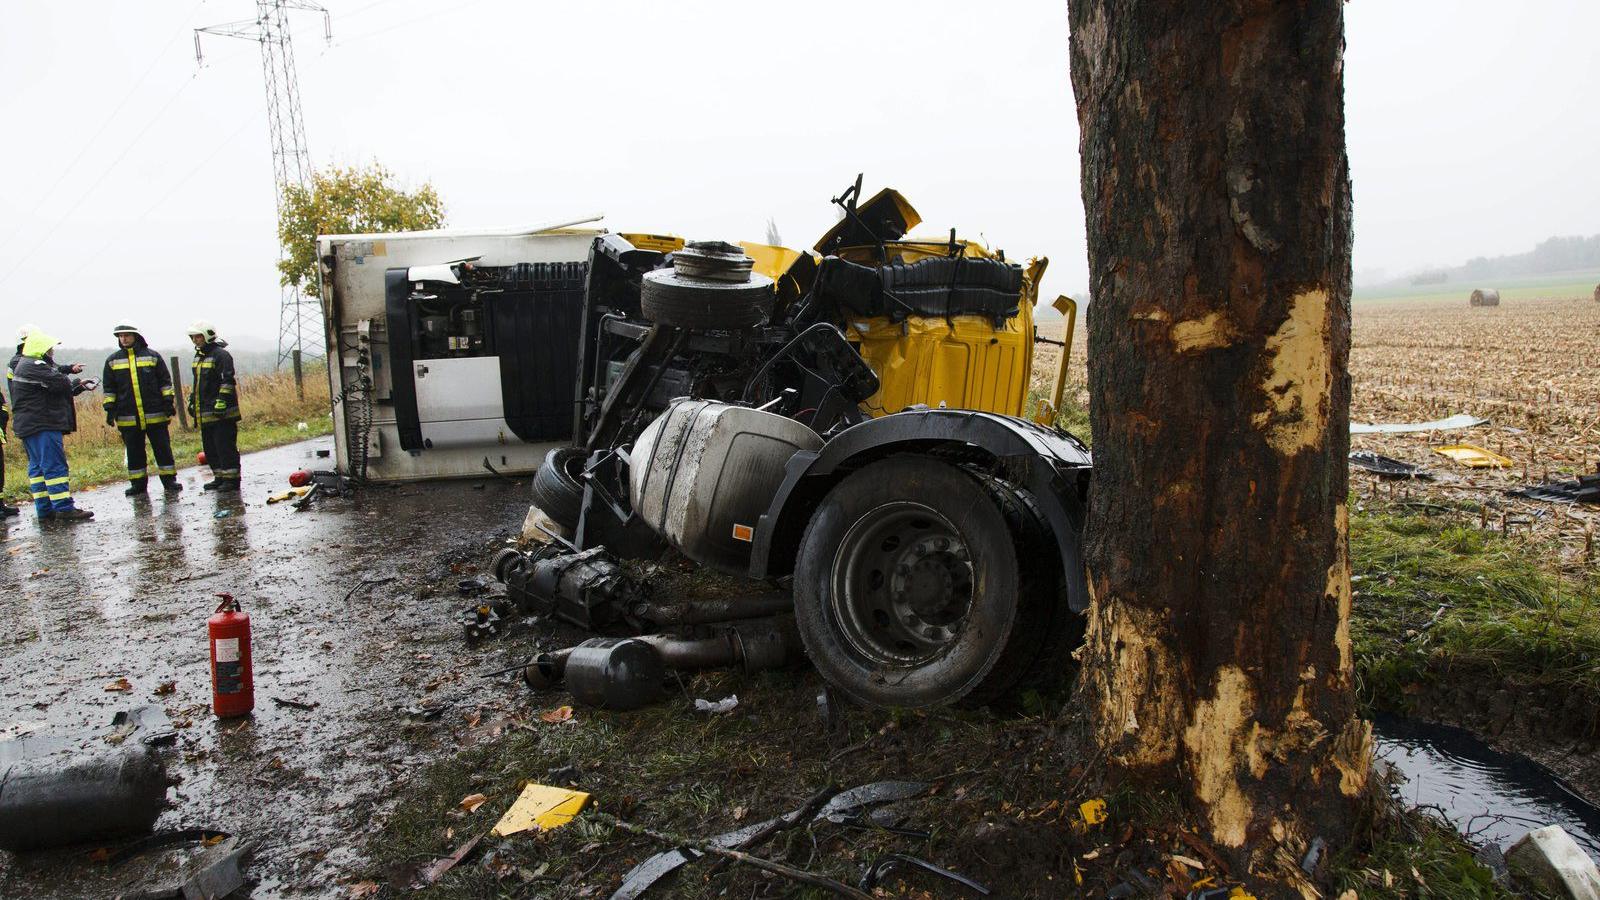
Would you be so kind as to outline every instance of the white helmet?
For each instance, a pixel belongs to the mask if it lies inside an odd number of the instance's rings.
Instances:
[[[141,331],[138,326],[124,319],[121,323],[116,325],[111,331],[114,336],[125,334],[140,335]]]
[[[21,343],[25,341],[29,335],[39,330],[38,326],[31,323],[22,325],[18,330],[16,337],[17,342]]]
[[[187,333],[191,336],[198,335],[203,336],[207,342],[211,342],[215,341],[217,336],[214,326],[208,322],[203,320],[197,320],[189,326]]]

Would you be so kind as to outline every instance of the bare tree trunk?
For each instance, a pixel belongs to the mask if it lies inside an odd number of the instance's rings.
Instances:
[[[1072,78],[1079,117],[1092,290],[1089,312],[1089,367],[1095,462],[1087,556],[1093,602],[1080,691],[1107,756],[1126,774],[1175,781],[1235,863],[1287,888],[1297,879],[1290,864],[1319,835],[1337,847],[1348,835],[1369,771],[1371,729],[1355,717],[1349,632],[1350,590],[1346,531],[1351,204],[1343,125],[1341,0],[1070,0]]]

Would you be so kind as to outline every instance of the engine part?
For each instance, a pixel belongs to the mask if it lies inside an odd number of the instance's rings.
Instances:
[[[462,614],[462,621],[465,638],[470,642],[499,634],[505,626],[505,617],[509,612],[509,606],[503,599],[494,599],[475,604],[465,609]]]
[[[672,266],[678,274],[692,278],[743,284],[749,282],[754,261],[739,246],[720,241],[689,242],[684,248],[672,254]]]
[[[648,600],[648,588],[626,574],[603,546],[576,553],[547,554],[520,554],[515,558],[502,555],[496,558],[496,566],[507,586],[507,594],[527,611],[536,615],[552,615],[564,621],[588,629],[604,626],[623,617]]]
[[[738,666],[748,673],[791,666],[803,660],[802,646],[792,618],[735,623],[706,637],[680,637],[668,635],[649,635],[636,638],[655,648],[667,668],[688,671]]]
[[[755,527],[783,479],[784,467],[797,452],[819,450],[823,440],[810,428],[790,418],[760,410],[709,401],[679,401],[642,432],[631,453],[630,494],[633,510],[663,537],[692,560],[736,575],[747,572]]]
[[[565,662],[565,681],[575,701],[593,707],[618,710],[634,709],[657,702],[664,697],[665,667],[659,652],[647,642],[631,638],[596,638],[583,642],[571,651]]]
[[[702,625],[768,617],[792,612],[793,602],[789,594],[773,592],[729,599],[691,600],[672,604],[648,604],[641,608],[635,608],[635,614],[640,620],[659,627]]]

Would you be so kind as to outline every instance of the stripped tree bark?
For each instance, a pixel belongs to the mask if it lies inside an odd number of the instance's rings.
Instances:
[[[1288,892],[1306,889],[1292,864],[1318,835],[1337,847],[1349,834],[1370,773],[1370,727],[1355,717],[1349,621],[1351,600],[1346,531],[1351,200],[1344,138],[1342,0],[1193,0],[1070,0],[1071,71],[1078,112],[1090,261],[1089,368],[1095,463],[1087,554],[1093,603],[1079,691],[1109,761],[1124,773],[1176,783],[1234,866]]]

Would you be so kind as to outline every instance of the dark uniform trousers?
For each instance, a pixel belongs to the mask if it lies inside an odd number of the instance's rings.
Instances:
[[[226,419],[219,421],[208,422],[201,425],[202,444],[207,464],[215,477],[221,480],[238,480],[241,476],[240,456],[237,446],[238,419]]]
[[[176,479],[176,468],[170,440],[168,423],[148,425],[142,429],[137,426],[119,426],[118,430],[125,447],[129,480],[136,485],[145,483],[151,474],[146,449],[147,440],[155,461],[154,473],[165,481]]]

